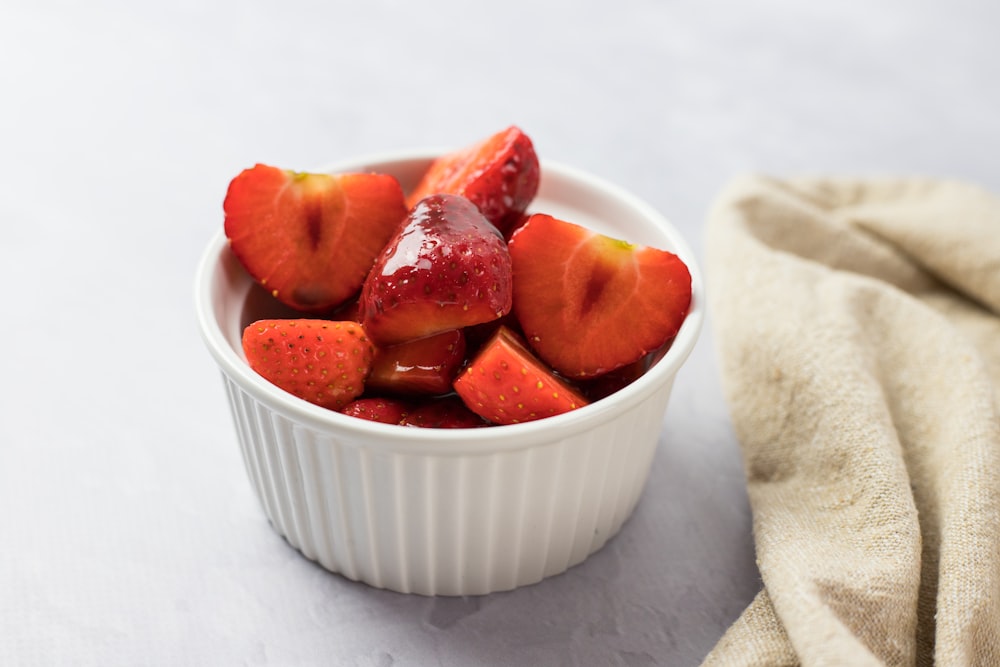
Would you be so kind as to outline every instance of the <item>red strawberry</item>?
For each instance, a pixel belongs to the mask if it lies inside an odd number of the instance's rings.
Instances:
[[[469,200],[457,195],[442,194],[430,196],[418,202],[376,261],[363,287],[360,302],[362,322],[369,334],[379,345],[390,345],[496,319],[509,312],[511,305],[511,282],[510,259],[506,244],[499,233]]]
[[[443,394],[450,392],[452,381],[463,363],[466,347],[462,330],[451,330],[432,336],[377,349],[372,370],[365,387],[371,391],[410,395]]]
[[[588,404],[587,400],[536,358],[508,328],[502,326],[454,383],[455,390],[469,409],[495,424],[509,424],[531,421],[567,412]]]
[[[405,200],[398,182],[393,176],[378,174],[341,174],[337,175],[300,173],[259,164],[242,172],[230,183],[224,204],[226,233],[233,252],[253,278],[261,283],[278,300],[301,311],[318,312],[343,302],[358,291],[374,260],[406,214]]]
[[[362,394],[375,352],[374,347],[358,323],[303,319],[258,320],[245,328],[242,339],[243,349],[250,367],[270,382],[298,397],[320,406],[338,410]]]
[[[343,414],[380,423],[399,424],[411,409],[410,404],[400,399],[378,398],[359,398],[349,403],[341,410]]]
[[[510,127],[480,142],[441,157],[434,161],[407,200],[410,207],[428,195],[440,193],[458,194],[470,199],[502,233],[507,234],[537,193],[540,177],[539,162],[530,138],[516,127]]]
[[[514,275],[514,311],[530,346],[541,358],[563,375],[573,379],[597,376],[636,361],[647,353],[660,347],[675,336],[689,309],[691,297],[691,277],[683,261],[668,251],[633,245],[542,214],[535,214],[511,238],[509,245]]]
[[[455,395],[450,395],[442,398],[432,399],[417,406],[401,420],[400,424],[405,426],[429,428],[476,428],[490,425],[472,411]]]

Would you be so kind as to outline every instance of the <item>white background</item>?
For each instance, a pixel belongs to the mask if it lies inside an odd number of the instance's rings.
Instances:
[[[724,404],[709,325],[677,384],[649,484],[632,519],[612,542],[578,568],[533,587],[479,598],[424,598],[380,591],[333,576],[298,555],[271,530],[244,474],[219,375],[197,334],[192,299],[194,267],[206,242],[222,224],[221,203],[229,179],[257,161],[297,170],[389,150],[464,145],[514,123],[529,133],[542,157],[582,168],[634,191],[676,223],[701,257],[705,216],[717,192],[737,174],[914,174],[966,179],[1000,192],[1000,5],[989,0],[796,2],[789,0],[562,2],[291,2],[182,0],[170,3],[6,1],[0,9],[0,597],[0,665],[154,665],[697,665],[759,589],[741,461]]]

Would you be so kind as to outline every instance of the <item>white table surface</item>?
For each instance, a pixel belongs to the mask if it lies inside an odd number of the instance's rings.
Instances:
[[[678,381],[648,486],[633,517],[605,548],[571,571],[526,589],[476,598],[430,598],[379,591],[328,573],[300,556],[271,530],[245,476],[219,376],[196,331],[191,294],[195,264],[205,244],[222,223],[221,203],[229,178],[257,161],[300,170],[372,152],[465,144],[514,123],[530,134],[543,158],[569,163],[629,188],[672,219],[702,256],[704,219],[714,196],[731,177],[752,170],[774,173],[918,174],[966,179],[1000,192],[1000,5],[990,0],[793,2],[638,1],[474,4],[469,2],[134,2],[103,0],[87,3],[12,0],[0,7],[0,304],[0,665],[153,665],[697,665],[759,589],[740,454],[720,388],[710,323]]]

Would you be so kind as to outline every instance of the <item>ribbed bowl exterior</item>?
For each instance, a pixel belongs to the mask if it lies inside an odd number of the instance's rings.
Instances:
[[[407,453],[404,449],[380,448],[313,430],[263,405],[223,374],[248,476],[273,527],[296,549],[329,570],[379,588],[429,595],[479,595],[535,583],[583,561],[616,534],[634,509],[645,484],[659,438],[670,385],[611,420],[581,434],[521,449],[455,455]]]

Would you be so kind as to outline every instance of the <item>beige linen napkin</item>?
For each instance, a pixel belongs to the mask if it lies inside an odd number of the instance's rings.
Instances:
[[[708,295],[726,395],[744,458],[757,555],[764,588],[706,659],[705,665],[1000,665],[1000,203],[1000,199],[967,184],[926,180],[818,179],[784,180],[748,176],[728,186],[711,212],[707,240]]]

